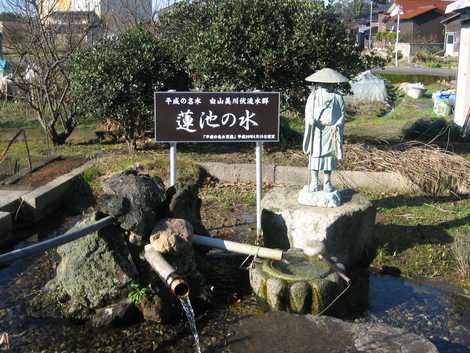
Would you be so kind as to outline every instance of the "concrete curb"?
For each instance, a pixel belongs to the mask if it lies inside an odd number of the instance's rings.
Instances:
[[[22,202],[21,209],[22,216],[33,222],[37,222],[57,209],[60,205],[64,196],[71,186],[75,178],[83,173],[87,168],[91,167],[94,163],[90,161],[75,169],[68,173],[63,175],[40,187],[26,194],[21,197]]]
[[[29,192],[29,190],[24,189],[26,190],[0,190],[0,211],[14,213],[16,212],[20,204],[21,200],[21,196]]]
[[[416,193],[421,191],[419,187],[411,182],[409,179],[399,173],[391,172],[373,172],[351,171],[341,171],[334,171],[332,178],[334,183],[340,187],[356,189],[373,192],[394,192],[402,194]],[[255,164],[232,164],[217,162],[198,162],[198,165],[202,168],[209,174],[224,182],[255,182]],[[303,167],[282,166],[272,165],[263,165],[263,179],[265,183],[292,185],[300,186],[305,185],[307,178],[307,168]]]

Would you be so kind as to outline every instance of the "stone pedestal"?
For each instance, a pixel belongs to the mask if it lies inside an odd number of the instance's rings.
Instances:
[[[266,194],[262,201],[262,226],[265,246],[271,248],[290,249],[288,248],[302,249],[308,255],[313,255],[324,248],[326,255],[336,262],[341,263],[348,269],[361,265],[368,266],[371,260],[374,246],[372,233],[375,222],[375,208],[364,194],[355,193],[350,190],[340,191],[342,206],[334,208],[325,208],[301,205],[298,201],[299,187],[292,186],[290,187],[276,187]]]
[[[330,192],[323,191],[312,192],[308,190],[308,184],[300,190],[298,197],[298,202],[303,205],[319,207],[327,207],[331,208],[340,206],[342,201],[339,191],[335,190],[336,191]]]

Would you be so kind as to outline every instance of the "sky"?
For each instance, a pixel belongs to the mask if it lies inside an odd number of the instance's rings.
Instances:
[[[181,0],[152,0],[154,10],[170,5],[173,3],[180,1]],[[0,0],[0,12],[3,12],[8,11],[7,0]]]

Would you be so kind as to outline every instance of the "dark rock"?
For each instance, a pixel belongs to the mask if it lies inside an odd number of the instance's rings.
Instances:
[[[253,317],[243,318],[231,327],[235,333],[228,338],[228,346],[231,353],[350,353],[439,353],[434,345],[424,338],[397,328],[375,324],[359,324],[343,321],[335,318],[324,316],[303,316],[279,312],[273,312]]]
[[[161,313],[162,313],[161,309],[162,305],[160,298],[156,296],[155,297],[151,299],[146,296],[145,296],[139,304],[139,307],[145,320],[150,321],[158,322],[162,322],[162,317]]]
[[[389,275],[397,277],[400,277],[401,275],[401,271],[399,268],[391,266],[387,266],[383,265],[379,270],[379,273],[383,275]]]
[[[93,317],[91,322],[94,327],[105,327],[114,325],[116,326],[129,325],[138,322],[142,320],[142,315],[131,300],[127,298],[109,306],[103,308],[97,309]]]
[[[129,243],[135,246],[143,249],[144,245],[145,245],[144,241],[143,236],[141,236],[132,232],[130,232],[129,237]]]
[[[148,236],[153,228],[156,219],[161,218],[158,212],[166,198],[164,185],[161,179],[157,177],[151,177],[147,175],[138,174],[135,170],[130,169],[120,173],[116,174],[109,178],[104,185],[106,191],[116,197],[106,199],[101,204],[104,208],[105,213],[109,214],[125,210],[128,211],[118,218],[121,227],[126,230],[130,230],[139,235]],[[119,201],[123,199],[127,201]]]
[[[244,266],[248,266],[250,262],[244,263],[247,255],[242,255],[221,250],[213,249],[203,256],[197,256],[196,259],[198,264],[198,268],[204,276],[211,287],[215,297],[222,299],[225,302],[230,302],[234,296],[248,295],[251,291],[249,280],[249,273]]]
[[[61,246],[56,250],[62,258],[57,268],[56,277],[46,285],[47,290],[40,298],[59,308],[63,316],[68,318],[83,319],[90,318],[94,310],[127,296],[130,284],[138,275],[135,265],[130,255],[126,240],[121,229],[115,226],[110,226],[87,236]],[[94,222],[94,217],[90,217],[76,227],[80,228],[87,224]],[[47,303],[43,305],[36,303],[36,307],[47,307]]]
[[[128,199],[116,195],[106,194],[98,198],[97,206],[98,210],[108,215],[115,217],[121,216],[126,214],[130,210],[131,206]]]
[[[169,204],[168,205],[169,213],[171,218],[180,218],[189,221],[193,227],[194,233],[201,235],[210,235],[202,223],[201,212],[201,206],[202,202],[198,195],[199,189],[197,185],[193,183],[189,183],[187,184],[178,184],[175,189],[174,187],[168,189],[167,194]]]

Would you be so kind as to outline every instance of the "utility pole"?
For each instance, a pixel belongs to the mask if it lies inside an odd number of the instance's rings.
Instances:
[[[400,13],[401,11],[399,9],[397,16],[397,24],[396,35],[395,52],[395,66],[397,67],[399,66],[398,57],[398,50],[399,40],[399,36],[400,28],[399,30],[400,22]]]
[[[372,49],[372,23],[373,1],[371,0],[370,3],[370,14],[369,31],[369,36],[368,45],[369,49]]]

